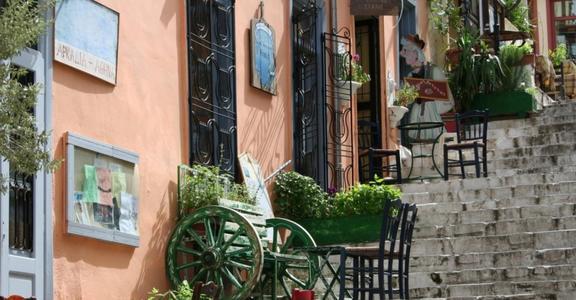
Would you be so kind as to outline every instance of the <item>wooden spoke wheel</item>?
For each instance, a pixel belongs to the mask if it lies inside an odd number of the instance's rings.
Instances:
[[[277,279],[283,290],[285,295],[291,296],[291,292],[293,288],[306,289],[311,289],[317,279],[318,261],[318,257],[300,249],[306,247],[315,247],[316,244],[308,232],[300,225],[290,220],[281,218],[273,218],[266,220],[266,226],[272,229],[273,233],[271,246],[269,250],[272,256],[278,256]]]
[[[263,252],[260,238],[253,226],[247,219],[232,209],[218,206],[208,206],[197,210],[180,221],[173,232],[168,244],[166,256],[166,268],[169,279],[173,287],[178,286],[184,279],[192,284],[197,281],[213,281],[223,288],[222,299],[233,300],[246,299],[259,281],[263,265]]]

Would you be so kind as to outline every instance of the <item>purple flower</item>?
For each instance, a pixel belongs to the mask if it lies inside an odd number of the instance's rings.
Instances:
[[[354,62],[359,62],[360,60],[360,55],[358,54],[354,54],[352,58]]]
[[[333,197],[338,191],[336,187],[330,186],[327,190],[327,194],[331,197]]]

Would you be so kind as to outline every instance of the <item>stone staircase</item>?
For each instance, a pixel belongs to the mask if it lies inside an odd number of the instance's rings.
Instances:
[[[419,214],[412,251],[410,291],[412,298],[487,299],[576,299],[576,101],[550,106],[526,119],[499,121],[489,123],[489,178],[454,179],[429,183],[414,183],[401,185],[404,201],[419,204]]]

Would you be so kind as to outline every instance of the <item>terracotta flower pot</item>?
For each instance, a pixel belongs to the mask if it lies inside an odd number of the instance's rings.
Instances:
[[[520,65],[534,65],[535,63],[535,55],[533,54],[526,54],[522,59],[519,64]]]
[[[460,55],[462,51],[461,49],[448,49],[445,53],[446,60],[451,64],[453,65],[457,65],[459,63]]]

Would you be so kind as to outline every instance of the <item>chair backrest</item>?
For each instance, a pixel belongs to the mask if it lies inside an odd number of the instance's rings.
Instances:
[[[200,300],[202,295],[209,297],[211,299],[219,299],[220,293],[222,289],[222,287],[220,287],[213,282],[211,281],[205,284],[200,281],[195,283],[193,291],[193,295],[192,300]]]
[[[411,246],[413,233],[416,221],[417,213],[417,208],[416,204],[409,204],[407,203],[402,205],[404,206],[403,211],[401,223],[401,227],[399,251],[401,255],[399,267],[403,274],[408,274],[409,269],[409,265]]]
[[[486,143],[487,136],[488,110],[481,111],[478,110],[465,113],[459,113],[455,115],[456,123],[456,127],[457,137],[458,143],[469,141],[478,141],[480,140],[484,143]]]
[[[358,146],[360,150],[372,148],[381,148],[380,143],[381,138],[380,133],[380,128],[378,123],[366,120],[358,120],[358,136],[359,142]]]
[[[379,255],[382,259],[386,255],[394,252],[397,239],[397,234],[401,219],[403,207],[401,199],[395,199],[397,200],[388,201],[385,206],[380,236],[379,251]],[[391,258],[388,262],[388,270],[392,270],[392,261]],[[379,266],[384,262],[381,258],[378,266],[382,269],[383,265]]]

